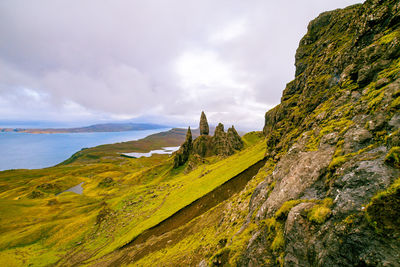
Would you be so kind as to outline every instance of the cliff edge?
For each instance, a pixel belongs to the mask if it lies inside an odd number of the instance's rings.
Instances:
[[[266,113],[264,130],[267,146],[267,156],[275,161],[274,169],[255,190],[250,200],[249,215],[254,216],[260,228],[250,239],[239,265],[263,265],[273,257],[275,264],[287,266],[400,266],[400,199],[399,142],[400,112],[400,3],[396,1],[367,1],[363,4],[323,13],[309,24],[307,33],[302,39],[296,54],[296,75],[294,80],[287,84],[279,105]]]

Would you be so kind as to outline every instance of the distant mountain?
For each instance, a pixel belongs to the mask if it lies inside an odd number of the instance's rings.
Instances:
[[[84,127],[72,128],[0,128],[0,132],[10,132],[33,133],[78,133],[99,132],[115,132],[130,131],[149,130],[154,129],[169,128],[169,126],[156,124],[140,123],[107,123],[103,124],[97,124]]]

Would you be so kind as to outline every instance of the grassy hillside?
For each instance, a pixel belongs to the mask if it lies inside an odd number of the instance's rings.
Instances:
[[[137,159],[121,157],[120,152],[144,151],[165,146],[176,146],[180,137],[167,132],[137,141],[101,146],[80,151],[70,159],[55,167],[37,170],[15,170],[0,172],[0,263],[9,266],[43,266],[55,264],[66,265],[84,263],[99,259],[130,242],[147,230],[155,226],[258,162],[264,157],[265,149],[261,136],[253,133],[244,137],[247,143],[247,148],[227,158],[210,157],[199,163],[191,172],[184,165],[177,169],[172,169],[173,159],[168,155],[154,155],[148,158]],[[67,192],[56,195],[64,190],[83,182],[83,195]]]

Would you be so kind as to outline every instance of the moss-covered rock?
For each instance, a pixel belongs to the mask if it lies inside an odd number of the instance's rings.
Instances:
[[[218,155],[225,155],[229,154],[229,151],[227,151],[228,147],[227,139],[227,135],[224,131],[224,125],[221,123],[219,123],[215,129],[214,135],[213,138],[213,145],[214,153]]]
[[[200,119],[199,130],[200,128],[200,135],[208,135],[209,133],[209,127],[206,116],[204,112],[205,111],[202,111]]]
[[[371,225],[379,232],[383,232],[387,234],[400,234],[400,177],[386,190],[379,193],[371,199],[371,202],[367,205],[366,210],[366,216]]]
[[[114,181],[111,177],[107,177],[103,178],[99,183],[98,186],[100,188],[107,188],[112,186],[116,183]]]
[[[388,153],[385,158],[385,162],[396,168],[400,168],[400,147],[398,146],[391,148],[389,152]]]
[[[220,122],[215,129],[214,136],[208,136],[208,124],[204,113],[202,111],[200,121],[200,129],[201,135],[192,142],[192,136],[189,128],[186,138],[186,141],[182,144],[180,149],[175,153],[174,162],[174,167],[176,168],[187,162],[191,155],[197,155],[201,157],[207,157],[215,155],[226,157],[233,154],[244,147],[243,141],[233,126],[226,132],[224,130],[224,125]],[[197,161],[192,161],[191,167],[186,169],[193,169],[194,162],[198,162]]]
[[[331,207],[333,203],[333,199],[328,198],[324,200],[323,200],[321,204],[318,204],[314,206],[308,211],[308,215],[307,216],[310,221],[315,223],[320,224],[324,223],[328,217],[332,215]]]
[[[31,199],[35,199],[44,197],[45,195],[44,193],[40,191],[35,190],[33,191],[30,193],[29,193],[27,197]]]
[[[37,186],[36,189],[46,193],[59,193],[61,191],[60,187],[56,184],[52,183],[44,183]]]
[[[175,154],[174,159],[174,168],[179,168],[177,167],[181,166],[186,163],[189,158],[190,154],[191,153],[193,148],[192,135],[190,127],[189,126],[186,135],[186,139],[179,149]]]
[[[241,138],[237,132],[233,125],[232,126],[232,127],[228,129],[227,134],[227,141],[231,149],[236,150],[240,150],[243,148],[244,144]]]
[[[389,193],[370,199],[380,191],[387,192],[389,184],[399,176],[399,136],[400,118],[399,114],[400,78],[400,5],[398,1],[388,0],[379,1],[368,0],[364,3],[323,13],[309,24],[307,34],[302,38],[296,53],[296,68],[295,79],[287,84],[279,105],[266,112],[263,132],[266,138],[267,156],[276,161],[276,167],[259,186],[253,195],[250,209],[256,219],[267,220],[274,218],[285,224],[283,252],[286,266],[364,266],[399,265],[398,253],[400,245],[394,235],[382,238],[373,231],[361,214],[366,203],[371,202],[367,209],[371,221],[376,221],[377,228],[391,231],[396,223],[397,196],[398,192],[393,189]],[[266,254],[275,252],[269,243],[254,234],[244,255],[247,263],[256,262]],[[358,217],[357,223],[341,224],[345,218]],[[276,182],[274,189],[270,192],[269,185]],[[306,199],[316,199],[307,203]]]
[[[244,146],[243,140],[241,138],[233,126],[225,133],[224,131],[224,127],[222,123],[219,123],[215,130],[215,131],[212,142],[213,142],[213,148],[215,155],[226,156],[227,156],[231,155],[235,153],[235,151],[241,150]]]
[[[193,153],[198,155],[202,157],[205,157],[213,155],[213,140],[212,136],[205,135],[201,135],[194,140],[193,145]]]

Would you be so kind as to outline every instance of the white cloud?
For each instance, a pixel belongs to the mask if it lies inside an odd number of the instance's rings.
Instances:
[[[197,121],[201,110],[205,110],[211,120],[237,124],[260,129],[263,123],[264,112],[278,103],[284,87],[294,76],[294,56],[299,40],[306,31],[307,23],[321,12],[359,2],[359,0],[342,0],[322,1],[318,0],[288,1],[257,0],[253,1],[230,0],[212,1],[178,0],[164,1],[160,0],[128,1],[87,0],[78,2],[63,0],[2,0],[0,6],[0,118],[26,120],[40,118],[64,120],[93,119],[123,119],[137,117],[156,117],[183,123]]]
[[[215,52],[203,50],[191,50],[183,53],[178,59],[176,63],[176,71],[180,78],[181,86],[190,97],[194,99],[205,95],[210,96],[215,93],[215,89],[221,88],[233,88],[231,89],[243,88],[244,85],[235,80],[235,74],[230,66],[221,60]]]
[[[230,41],[241,36],[246,30],[246,20],[244,19],[237,19],[227,24],[222,26],[221,28],[214,32],[213,32],[209,38],[210,43],[216,43],[216,44],[225,42]]]

